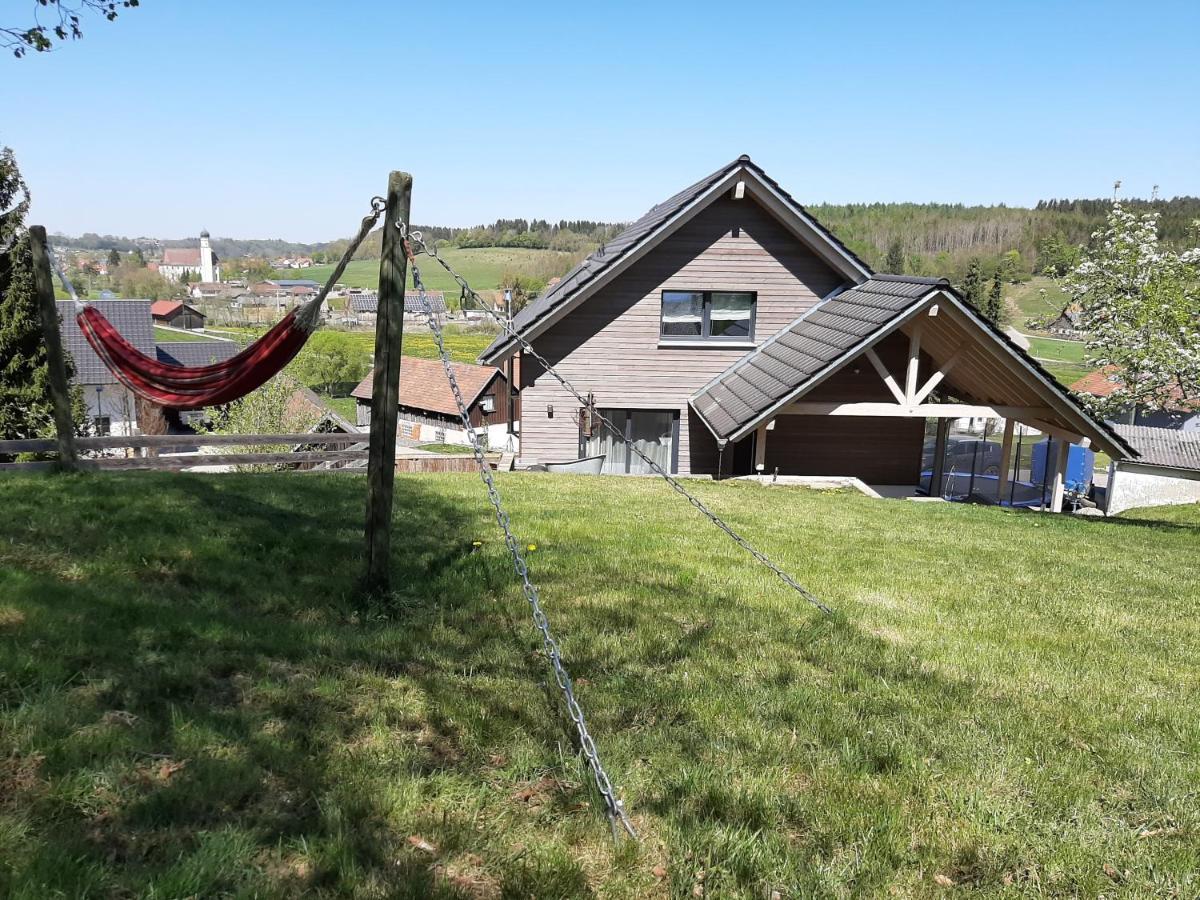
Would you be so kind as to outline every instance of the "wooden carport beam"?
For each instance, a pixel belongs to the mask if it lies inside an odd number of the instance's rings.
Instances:
[[[917,318],[912,325],[909,337],[909,345],[905,389],[905,398],[903,402],[907,405],[916,405],[915,399],[919,372],[920,343],[923,319]]]
[[[966,404],[920,404],[910,405],[879,402],[814,402],[798,401],[780,410],[785,414],[832,416],[887,417],[912,418],[1011,418],[1028,422],[1041,430],[1042,425],[1034,423],[1035,418],[1052,414],[1050,409],[1042,407],[993,406]],[[1071,438],[1077,442],[1079,436],[1075,435]]]
[[[873,348],[868,348],[865,352],[866,357],[898,403],[905,404],[906,398],[898,383],[876,353]]]
[[[965,349],[965,345],[960,345],[950,357],[925,383],[916,393],[912,400],[913,405],[922,403],[954,368],[963,356]]]
[[[757,473],[762,473],[765,467],[765,455],[768,427],[767,423],[763,423],[755,430],[754,453],[754,468]]]

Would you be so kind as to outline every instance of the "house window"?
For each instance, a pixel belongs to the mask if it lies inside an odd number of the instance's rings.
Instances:
[[[715,340],[731,340],[746,341],[753,340],[753,333],[756,298],[756,292],[694,291],[662,291],[661,335],[664,340]]]
[[[495,397],[491,393],[482,397],[480,401],[480,407],[483,413],[491,413],[495,411]]]
[[[102,415],[94,417],[94,426],[96,435],[101,436],[107,436],[111,434],[111,417],[106,415]]]
[[[677,468],[679,414],[678,410],[632,410],[604,408],[596,410],[622,433],[624,441],[598,421],[594,423],[591,436],[580,433],[580,457],[604,455],[603,472],[607,474],[652,474],[653,470],[647,462],[625,444],[626,440],[667,472],[675,472]]]

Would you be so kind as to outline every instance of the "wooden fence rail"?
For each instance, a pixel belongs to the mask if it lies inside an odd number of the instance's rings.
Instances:
[[[349,445],[367,442],[368,434],[326,433],[309,433],[305,434],[249,434],[243,435],[213,434],[178,435],[106,436],[76,438],[75,445],[80,450],[131,449],[152,448],[157,449],[214,446],[323,445]],[[0,440],[0,454],[11,454],[29,452],[54,452],[59,449],[56,439],[40,439]]]
[[[77,468],[84,471],[179,470],[202,466],[305,464],[339,461],[365,460],[368,455],[367,449],[357,450],[335,450],[275,453],[187,454],[145,457],[82,459],[77,460]],[[57,468],[58,464],[52,460],[20,463],[0,463],[0,470],[39,471]]]

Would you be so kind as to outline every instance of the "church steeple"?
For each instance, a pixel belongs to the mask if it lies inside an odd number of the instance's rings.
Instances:
[[[214,266],[214,257],[209,240],[210,236],[208,230],[202,230],[200,234],[200,250],[201,278],[202,282],[211,283],[218,280]]]

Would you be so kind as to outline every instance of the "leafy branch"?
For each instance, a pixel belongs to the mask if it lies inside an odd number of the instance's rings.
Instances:
[[[139,7],[139,0],[76,0],[72,3],[65,0],[36,0],[34,7],[34,24],[28,27],[12,26],[0,26],[0,46],[13,52],[15,57],[22,58],[31,49],[38,53],[53,50],[56,41],[79,40],[83,35],[81,14],[88,12],[97,13],[109,21],[116,20],[120,10]],[[52,11],[57,17],[57,22],[43,23],[40,14],[43,10]]]

